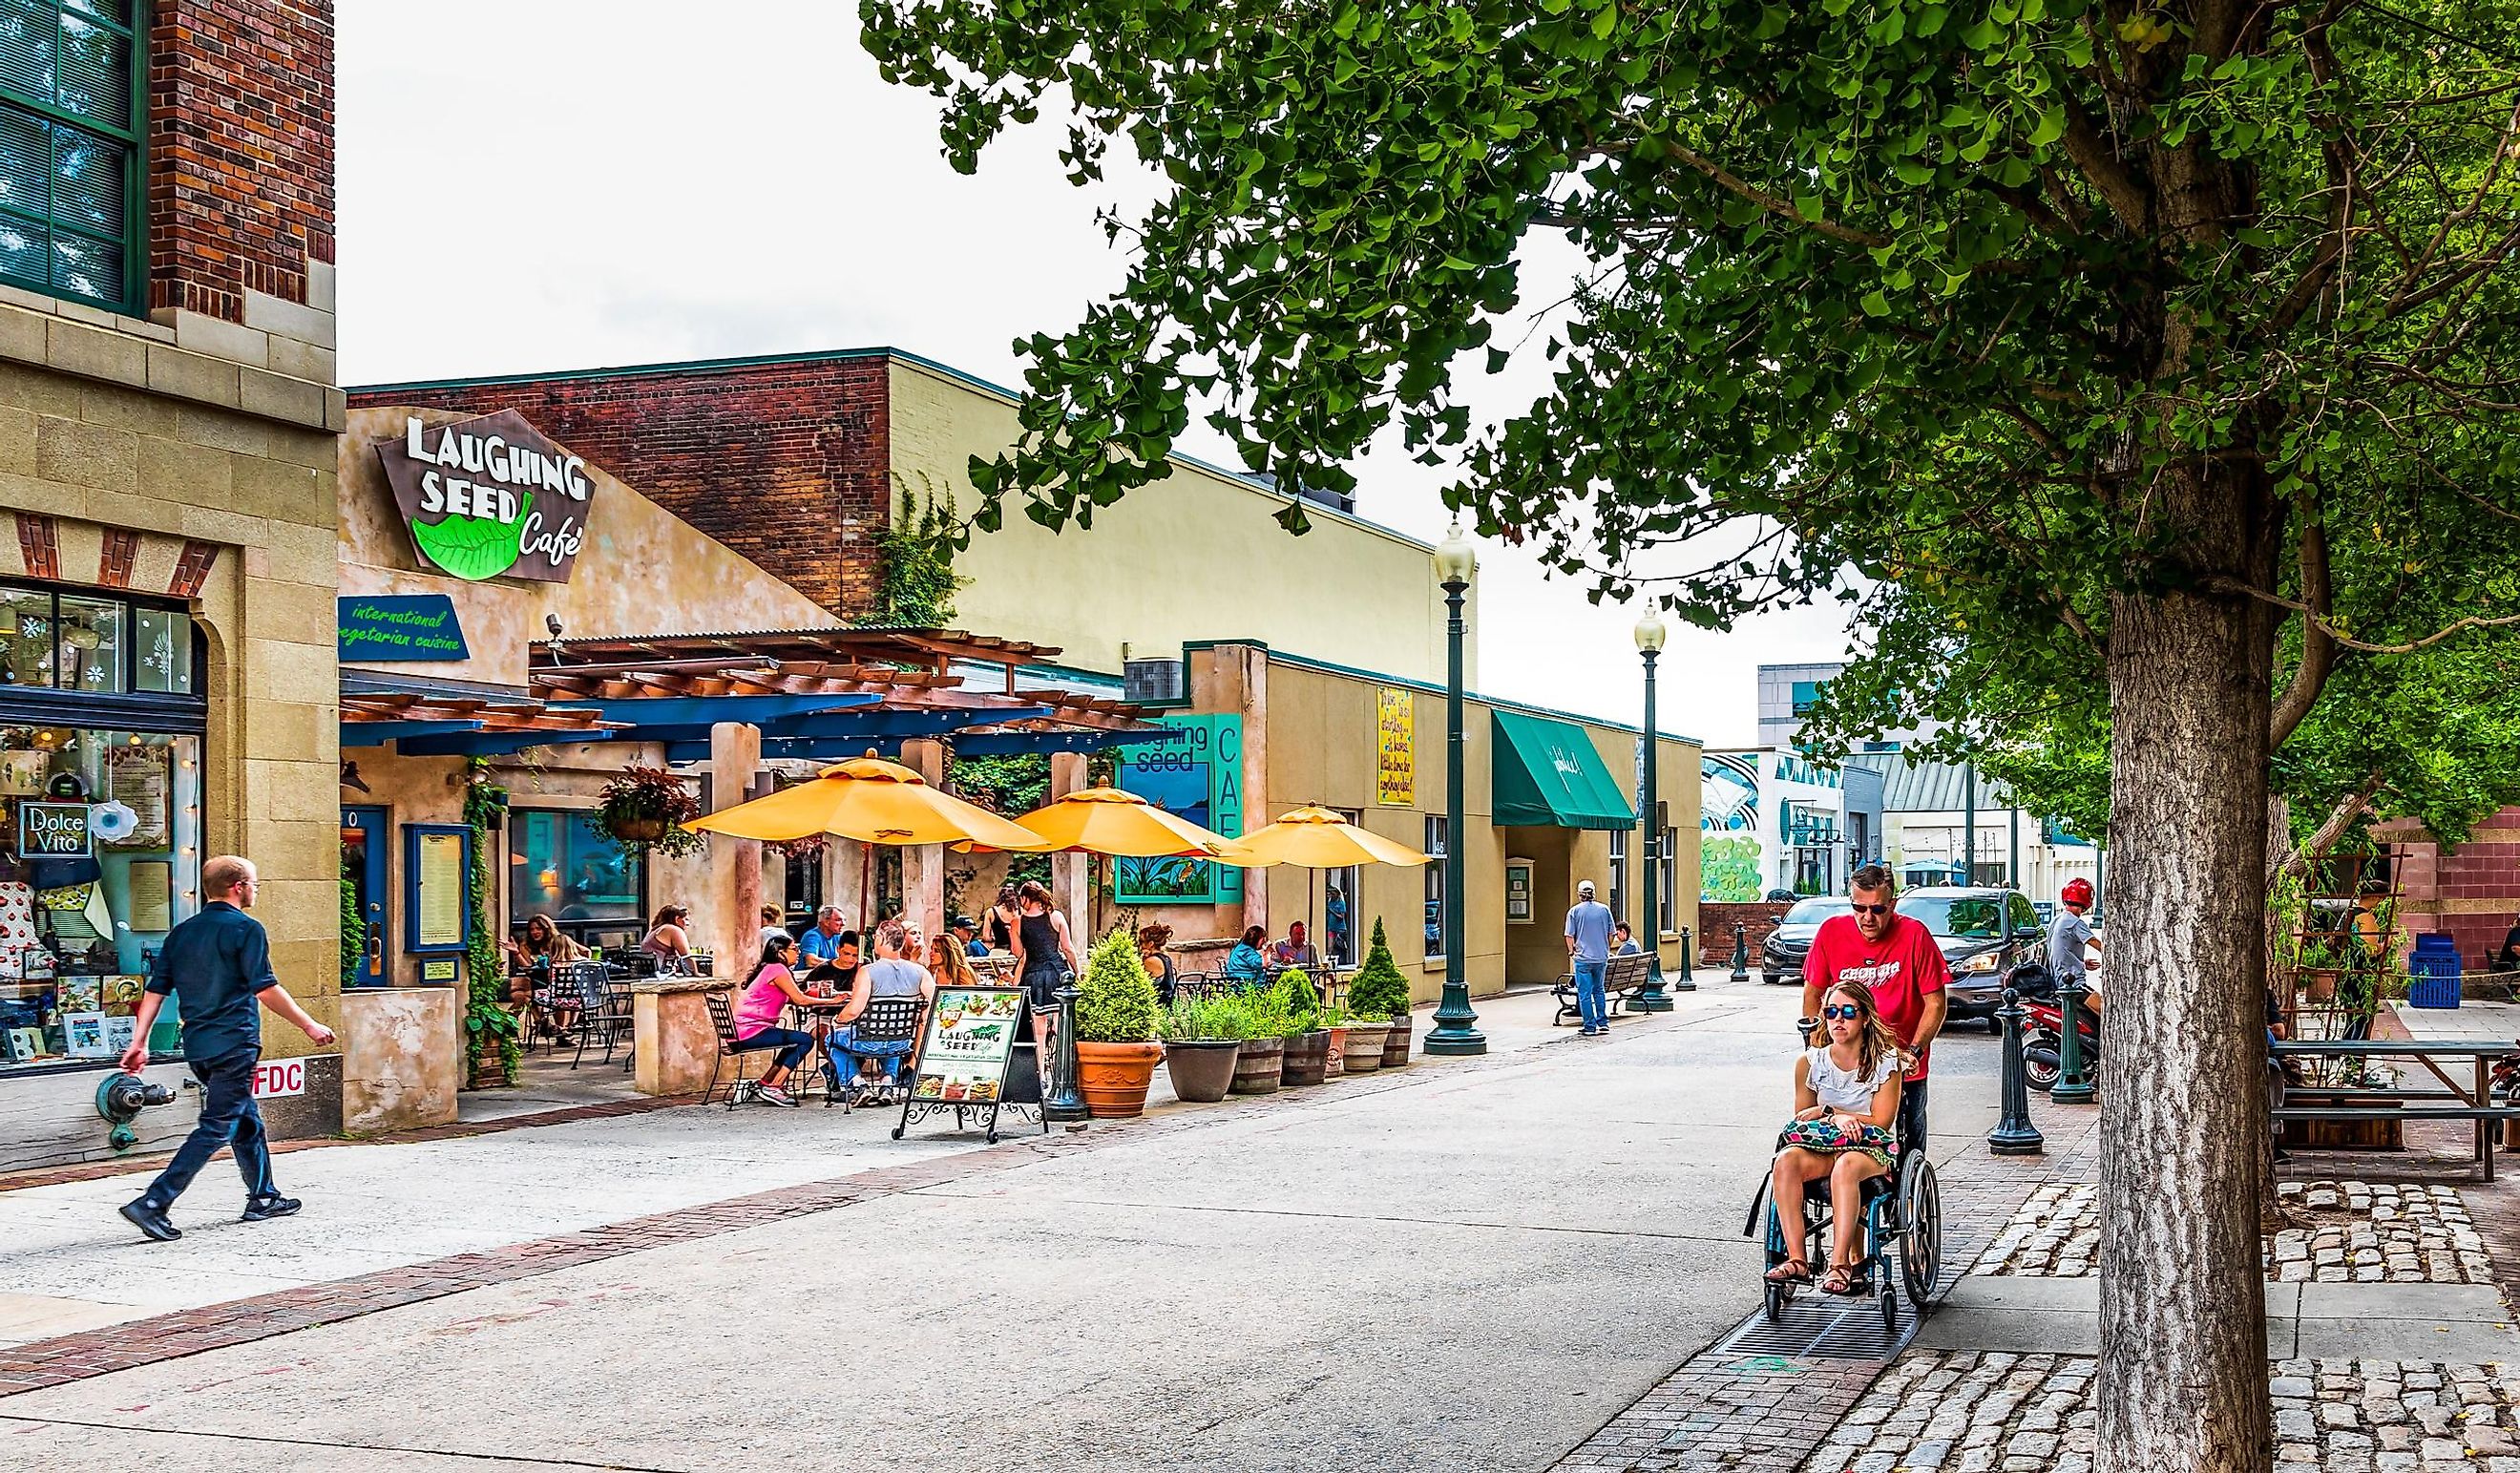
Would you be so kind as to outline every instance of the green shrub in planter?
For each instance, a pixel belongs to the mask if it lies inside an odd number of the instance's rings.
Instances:
[[[1125,929],[1115,929],[1096,944],[1088,955],[1075,1008],[1077,1041],[1086,1043],[1134,1044],[1157,1041],[1160,1010],[1153,986],[1139,956],[1133,936]]]
[[[1348,1004],[1360,1014],[1379,1014],[1384,1018],[1396,1017],[1409,1011],[1412,1002],[1409,986],[1387,943],[1383,920],[1377,916],[1373,925],[1369,951],[1361,968],[1348,986]]]
[[[1259,1004],[1269,1022],[1262,1036],[1293,1037],[1316,1031],[1328,1026],[1322,1018],[1318,994],[1304,973],[1288,970],[1262,996]]]
[[[1219,1041],[1238,1041],[1252,1037],[1252,1010],[1247,1000],[1238,997],[1197,998],[1185,996],[1178,999],[1163,1020],[1162,1033],[1165,1042]]]

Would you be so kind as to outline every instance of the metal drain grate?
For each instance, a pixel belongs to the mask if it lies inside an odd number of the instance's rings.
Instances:
[[[1914,1318],[1903,1299],[1897,1333],[1885,1335],[1877,1300],[1833,1300],[1805,1296],[1790,1302],[1778,1321],[1770,1324],[1763,1312],[1755,1313],[1715,1346],[1718,1354],[1858,1360],[1889,1360],[1914,1331]]]

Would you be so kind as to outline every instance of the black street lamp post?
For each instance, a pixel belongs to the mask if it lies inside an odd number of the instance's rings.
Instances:
[[[1441,1000],[1421,1051],[1432,1054],[1484,1054],[1487,1046],[1468,998],[1463,933],[1465,879],[1463,688],[1463,599],[1475,569],[1475,552],[1456,524],[1433,554],[1448,610],[1447,754],[1447,807],[1444,881],[1443,935],[1446,968]]]
[[[1643,738],[1641,754],[1642,783],[1642,802],[1645,838],[1642,848],[1642,931],[1648,962],[1648,980],[1626,1004],[1632,1012],[1671,1011],[1675,1004],[1666,993],[1661,966],[1661,945],[1657,886],[1662,856],[1657,786],[1658,751],[1656,725],[1655,675],[1658,656],[1666,641],[1666,630],[1657,613],[1649,607],[1635,626],[1634,638],[1644,666]],[[1694,990],[1694,983],[1685,978],[1674,984],[1674,990]]]

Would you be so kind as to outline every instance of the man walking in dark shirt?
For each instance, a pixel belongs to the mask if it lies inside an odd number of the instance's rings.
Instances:
[[[321,1047],[335,1042],[334,1031],[311,1018],[280,984],[272,970],[265,928],[243,913],[254,904],[258,876],[250,861],[224,855],[202,865],[203,910],[169,931],[138,1009],[133,1043],[119,1060],[123,1071],[136,1074],[148,1062],[147,1039],[169,992],[179,999],[185,1058],[205,1092],[198,1124],[168,1165],[140,1197],[120,1208],[121,1214],[151,1238],[165,1242],[181,1236],[166,1213],[219,1147],[230,1145],[248,1193],[243,1221],[258,1222],[297,1212],[300,1202],[279,1194],[272,1180],[268,1140],[250,1091],[260,1052],[259,1005],[267,1005]]]

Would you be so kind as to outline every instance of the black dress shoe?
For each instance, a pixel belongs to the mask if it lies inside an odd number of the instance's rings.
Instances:
[[[181,1237],[181,1232],[170,1221],[163,1210],[150,1206],[145,1200],[135,1200],[123,1205],[119,1210],[120,1214],[151,1239],[158,1241],[172,1241]]]
[[[260,1222],[295,1214],[303,1204],[297,1199],[274,1194],[273,1196],[250,1198],[242,1216],[244,1222]]]

